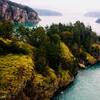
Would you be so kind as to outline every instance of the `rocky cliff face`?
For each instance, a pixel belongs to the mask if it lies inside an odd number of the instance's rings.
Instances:
[[[0,17],[1,21],[2,19],[6,20],[10,20],[14,22],[25,23],[31,23],[35,24],[39,22],[40,20],[38,16],[37,11],[36,13],[33,9],[23,5],[12,2],[8,0],[0,0]]]

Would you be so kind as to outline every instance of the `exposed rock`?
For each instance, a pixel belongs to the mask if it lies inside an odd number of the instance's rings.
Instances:
[[[36,13],[33,9],[23,5],[12,2],[8,0],[0,0],[0,19],[9,20],[14,21],[12,22],[26,23],[30,23],[35,24],[39,22],[40,20],[38,16],[37,11]]]
[[[83,69],[87,68],[86,67],[84,64],[80,63],[79,62],[79,67]]]

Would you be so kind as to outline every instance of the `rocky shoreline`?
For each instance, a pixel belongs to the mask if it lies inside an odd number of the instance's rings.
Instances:
[[[60,93],[58,92],[64,89],[70,84],[74,81],[75,78],[72,76],[68,79],[70,80],[65,80],[61,78],[63,77],[60,77],[56,80],[50,84],[46,84],[45,86],[38,86],[40,87],[36,86],[34,85],[36,84],[32,83],[32,80],[27,81],[27,83],[24,89],[23,89],[18,93],[19,94],[14,97],[15,96],[13,96],[9,98],[6,99],[9,100],[53,100],[53,96],[54,98],[55,94]]]
[[[69,80],[68,84],[66,84],[66,86],[61,87],[55,92],[53,96],[50,100],[54,100],[54,97],[61,93],[63,92],[61,91],[63,91],[70,85],[75,81],[75,77],[77,77],[77,76],[76,74],[73,78],[72,76],[72,80]],[[88,64],[88,67],[90,65],[91,66],[96,65],[94,64],[100,63],[100,60],[98,60],[94,63]],[[87,67],[84,65],[85,67],[81,66],[78,68],[84,69]],[[78,74],[78,73],[77,72],[77,74]]]

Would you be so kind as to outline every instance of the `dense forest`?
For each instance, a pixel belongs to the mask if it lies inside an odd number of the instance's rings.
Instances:
[[[85,26],[83,22],[78,21],[73,24],[71,23],[67,24],[67,25],[59,23],[60,24],[52,24],[51,26],[41,27],[43,26],[37,27],[26,27],[22,25],[17,26],[13,23],[9,21],[1,21],[0,24],[0,77],[0,99],[3,98],[9,98],[13,100],[16,98],[23,100],[27,100],[23,98],[29,98],[33,100],[32,98],[34,98],[34,100],[38,100],[41,96],[41,100],[49,100],[46,98],[51,98],[53,94],[58,88],[66,86],[73,78],[77,73],[78,69],[84,65],[84,66],[88,65],[93,64],[100,60],[100,36],[97,36],[95,32],[93,32],[91,26]]]

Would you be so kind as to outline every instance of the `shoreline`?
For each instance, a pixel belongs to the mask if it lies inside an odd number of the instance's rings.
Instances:
[[[69,86],[72,84],[74,84],[72,83],[76,80],[75,79],[76,76],[71,79],[73,80],[70,80],[66,86],[62,87],[61,87],[54,93],[52,98],[49,100],[54,100],[54,96],[55,97],[63,91]]]
[[[78,72],[77,73],[77,74],[73,76],[72,80],[70,81],[69,82],[66,86],[62,87],[61,87],[55,92],[53,96],[50,100],[54,100],[54,96],[55,97],[60,94],[61,94],[61,92],[68,88],[68,86],[72,85],[74,82],[77,76]],[[97,64],[100,63],[100,61],[97,61],[97,62],[93,64],[89,64],[88,66],[91,66],[92,68],[92,66]],[[89,67],[85,67],[83,70],[87,68],[91,68]],[[80,69],[82,69],[81,67]]]

